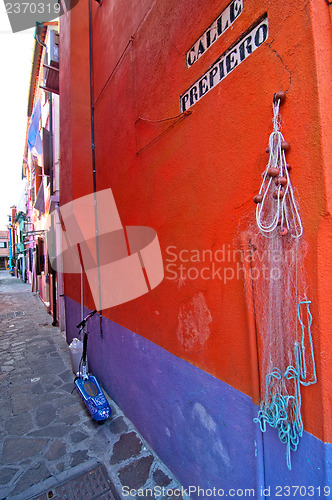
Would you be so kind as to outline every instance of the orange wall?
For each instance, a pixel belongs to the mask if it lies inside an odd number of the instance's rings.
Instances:
[[[332,344],[329,336],[330,310],[325,290],[332,288],[330,263],[324,257],[330,247],[330,222],[326,215],[331,198],[329,144],[328,86],[331,80],[331,25],[328,6],[318,1],[244,1],[244,10],[234,23],[192,67],[186,69],[185,53],[228,3],[212,0],[202,8],[201,0],[122,1],[92,4],[97,190],[111,186],[124,225],[147,225],[157,230],[166,266],[170,257],[167,248],[174,245],[179,250],[239,249],[239,231],[254,219],[253,196],[258,190],[267,159],[265,151],[272,125],[272,96],[278,89],[287,91],[287,99],[282,108],[283,134],[292,146],[287,158],[292,167],[292,181],[297,190],[308,248],[306,263],[314,320],[313,331],[319,383],[303,391],[303,414],[305,429],[327,442],[332,439],[332,423],[322,417],[325,410],[327,391],[331,379],[329,353]],[[128,303],[103,312],[107,317],[136,332],[247,394],[252,395],[248,332],[243,279],[233,279],[224,284],[221,279],[170,280],[166,269],[166,278],[153,292]],[[61,18],[61,65],[69,69],[60,76],[61,107],[62,203],[92,191],[92,177],[88,77],[88,13],[86,3],[80,2],[68,15]],[[260,16],[267,12],[269,22],[269,38],[257,50],[190,109],[190,116],[163,121],[180,113],[179,98]],[[80,302],[78,277],[66,276],[66,294]],[[192,263],[198,270],[210,264]],[[236,271],[236,260],[226,265]],[[87,294],[86,306],[94,307]]]

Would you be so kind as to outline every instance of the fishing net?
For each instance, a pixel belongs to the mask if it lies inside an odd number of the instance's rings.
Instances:
[[[281,132],[279,107],[282,99],[276,94],[273,103],[273,129],[269,141],[269,160],[264,172],[259,194],[255,196],[256,210],[256,225],[251,229],[252,259],[251,276],[253,287],[256,321],[259,336],[258,341],[261,379],[261,400],[259,412],[254,421],[260,425],[261,430],[265,432],[268,425],[276,429],[281,441],[286,444],[287,467],[291,469],[291,452],[296,450],[303,432],[303,425],[301,415],[301,386],[316,383],[316,375],[311,330],[310,300],[307,299],[307,290],[304,267],[305,243],[303,237],[303,228],[290,176],[290,168],[286,160],[286,153],[289,147]]]

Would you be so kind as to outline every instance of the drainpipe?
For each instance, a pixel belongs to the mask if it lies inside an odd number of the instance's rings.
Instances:
[[[51,160],[50,171],[50,193],[51,197],[54,193],[53,176],[53,167],[54,163],[53,152],[53,117],[52,98],[52,94],[53,93],[49,92],[49,98],[48,96],[49,104],[49,112],[50,134],[50,156]],[[53,267],[51,267],[52,285],[52,307],[53,317],[52,326],[57,326],[58,322],[57,321],[57,299],[56,295],[57,291],[56,284],[57,274]],[[55,222],[55,218],[53,214],[51,219],[52,229],[52,233],[55,234],[55,230],[54,226]]]
[[[8,217],[9,221],[8,227],[9,239],[9,256],[10,262],[9,260],[10,274],[14,273],[13,272],[13,257],[12,230],[12,217],[10,216]]]
[[[89,8],[89,59],[90,81],[90,105],[91,127],[91,139],[92,161],[93,184],[94,198],[95,220],[96,248],[97,263],[98,277],[99,299],[99,305],[101,306],[102,302],[101,301],[101,290],[100,267],[99,242],[98,216],[97,203],[97,198],[96,194],[97,190],[96,177],[95,146],[94,114],[94,106],[93,99],[94,95],[93,80],[93,65],[92,42],[92,25],[91,4],[91,0],[89,0],[88,6]],[[102,311],[100,308],[99,313],[100,325],[100,335],[103,336],[102,327]],[[100,4],[102,2],[97,2]]]

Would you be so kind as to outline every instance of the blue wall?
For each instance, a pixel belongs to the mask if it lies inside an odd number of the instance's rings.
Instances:
[[[103,317],[103,339],[99,333],[99,318],[95,316],[91,319],[88,352],[90,367],[108,393],[132,421],[154,450],[185,487],[196,486],[204,489],[213,488],[225,490],[225,497],[228,489],[255,489],[256,498],[261,498],[261,488],[271,488],[269,498],[277,498],[278,486],[312,486],[316,488],[298,491],[295,498],[325,498],[323,490],[319,491],[318,487],[331,486],[332,444],[325,444],[305,431],[297,452],[292,453],[292,471],[287,470],[285,445],[281,444],[274,429],[269,429],[263,436],[253,421],[258,409],[252,402],[251,398],[187,362],[171,354],[159,346]],[[80,305],[66,297],[67,339],[69,343],[76,333],[75,325],[80,319]],[[286,496],[287,490],[282,490],[280,497]],[[292,488],[290,497],[294,497],[295,488]],[[241,498],[241,494],[233,498]],[[198,497],[193,493],[192,498]]]

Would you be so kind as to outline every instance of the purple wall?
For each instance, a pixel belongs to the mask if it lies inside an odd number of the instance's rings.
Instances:
[[[297,494],[298,498],[314,498],[325,497],[323,487],[331,483],[332,445],[325,444],[305,431],[297,452],[292,453],[292,471],[287,470],[285,445],[281,444],[274,429],[268,429],[263,436],[252,420],[258,410],[249,397],[187,362],[171,354],[157,345],[109,320],[103,318],[103,339],[99,333],[99,317],[93,317],[90,324],[89,353],[89,366],[109,394],[131,420],[155,451],[185,487],[194,486],[205,488],[223,488],[226,493],[229,488],[240,489],[255,489],[255,498],[261,498],[261,487],[271,487],[271,498],[278,498],[276,486],[304,486]],[[80,305],[66,297],[67,339],[69,343],[75,335],[75,325],[80,319]],[[296,491],[293,487],[290,497]],[[286,491],[280,491],[283,498]]]

